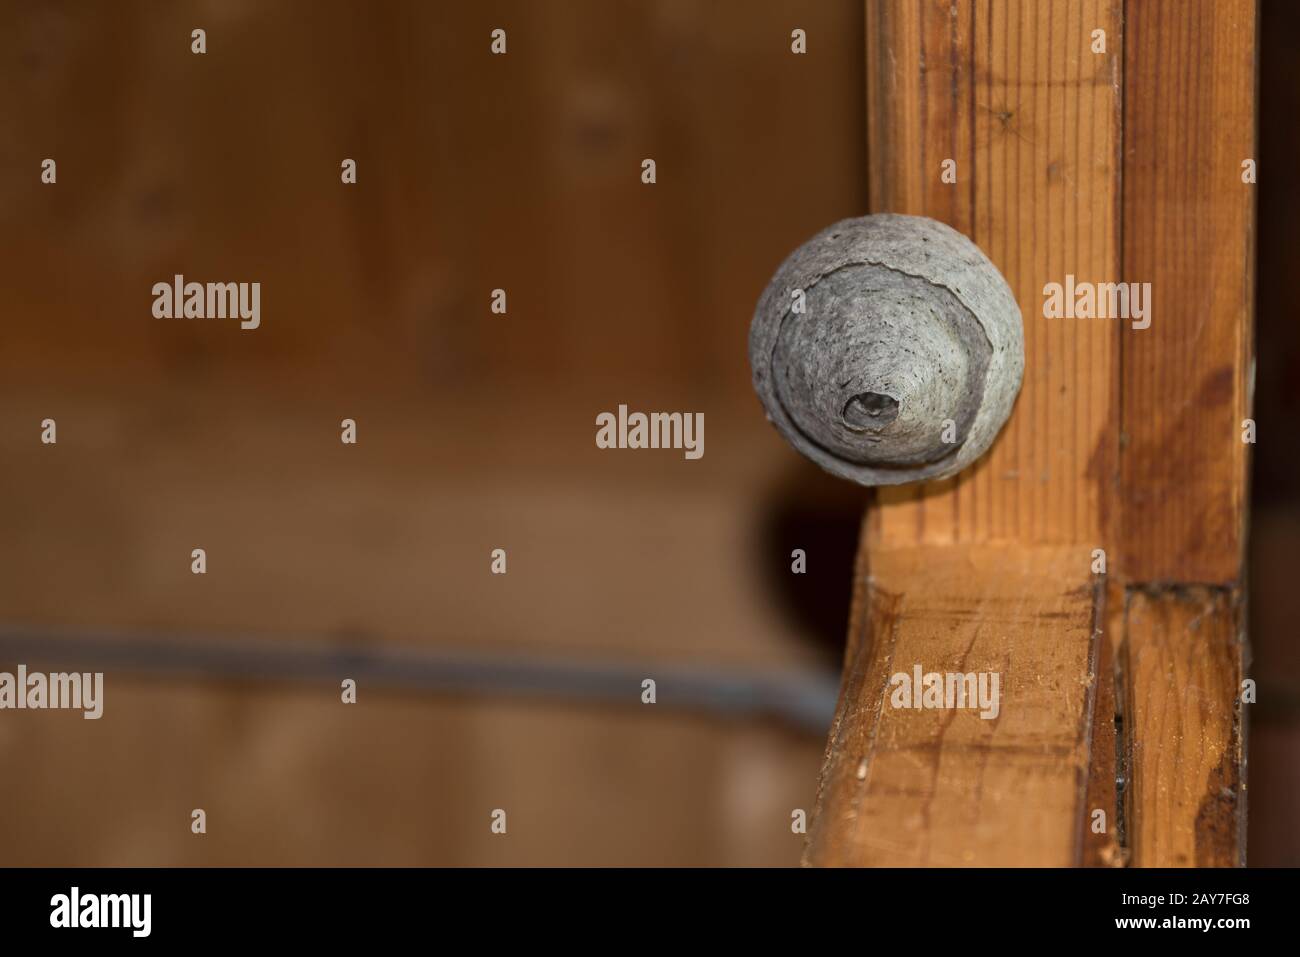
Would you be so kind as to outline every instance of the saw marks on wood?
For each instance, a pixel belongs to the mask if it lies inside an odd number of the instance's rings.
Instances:
[[[821,865],[1067,865],[1081,863],[1098,636],[1095,586],[1086,549],[1067,547],[970,546],[887,549],[871,553],[864,609],[850,638],[844,687],[829,746],[806,862]],[[998,674],[1000,695],[995,718],[983,718],[979,708],[895,707],[893,674],[912,675],[917,664],[923,672]]]

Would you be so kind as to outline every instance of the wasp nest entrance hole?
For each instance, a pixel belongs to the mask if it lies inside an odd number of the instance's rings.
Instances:
[[[854,429],[879,429],[888,425],[898,417],[899,403],[893,396],[876,392],[864,392],[851,397],[842,410],[842,417],[846,425]]]

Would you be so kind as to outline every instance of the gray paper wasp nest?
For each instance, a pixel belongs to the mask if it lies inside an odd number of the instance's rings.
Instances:
[[[791,254],[778,270],[759,301],[750,330],[749,350],[754,386],[773,424],[796,449],[833,474],[867,485],[889,485],[952,476],[985,452],[1009,415],[1022,380],[1023,332],[1020,310],[1004,278],[973,242],[948,226],[927,218],[887,214],[844,220],[822,231]]]

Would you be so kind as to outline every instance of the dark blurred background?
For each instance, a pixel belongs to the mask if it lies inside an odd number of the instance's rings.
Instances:
[[[1293,239],[1293,225],[1300,220],[1300,196],[1291,171],[1300,148],[1294,117],[1300,114],[1300,81],[1295,68],[1300,42],[1300,5],[1281,0],[1266,0],[1261,7],[1259,79],[1259,149],[1255,409],[1260,438],[1254,448],[1248,576],[1249,630],[1253,661],[1249,674],[1257,680],[1259,699],[1249,712],[1248,863],[1261,866],[1300,865],[1300,611],[1300,592],[1294,578],[1300,553],[1300,435],[1291,427],[1300,415],[1300,324],[1292,282],[1300,269],[1300,249]]]
[[[787,251],[833,220],[867,211],[862,4],[857,1],[351,3],[0,3],[0,279],[4,291],[0,397],[0,666],[106,671],[105,718],[86,722],[77,713],[6,712],[0,723],[0,864],[796,864],[803,845],[790,812],[811,808],[843,643],[862,492],[821,475],[769,429],[751,392],[744,340],[756,296]],[[1251,863],[1300,863],[1294,796],[1300,788],[1300,668],[1289,560],[1300,546],[1299,446],[1286,426],[1296,411],[1300,334],[1283,282],[1296,268],[1288,228],[1300,215],[1285,173],[1297,151],[1296,8],[1266,3],[1262,39],[1256,487],[1250,586],[1257,704],[1251,711]],[[618,407],[705,413],[705,455],[600,452],[594,445],[595,415]],[[177,272],[195,281],[261,281],[262,327],[152,318],[150,287]],[[341,678],[359,679],[358,705],[339,703]],[[57,419],[58,445],[39,444],[39,422]],[[490,31],[507,29],[508,54],[489,55]],[[358,421],[358,445],[338,442],[343,417]],[[507,549],[508,574],[489,574],[491,549]],[[657,678],[658,704],[641,704],[641,678]],[[43,158],[58,160],[57,186],[38,181]],[[207,549],[207,575],[189,573],[193,547]],[[790,574],[791,549],[808,551],[807,575]],[[342,159],[357,160],[358,185],[340,184]],[[209,833],[190,834],[190,809],[202,807]],[[492,289],[507,290],[507,315],[489,312]],[[490,833],[494,808],[508,811],[508,835]],[[790,53],[792,29],[807,31],[808,54]],[[195,27],[207,30],[207,54],[189,52]],[[645,157],[657,160],[657,184],[639,181]]]
[[[790,812],[810,810],[835,691],[862,495],[798,458],[767,425],[749,387],[746,330],[758,294],[785,253],[829,222],[865,211],[863,20],[859,3],[693,2],[338,3],[3,3],[0,15],[0,278],[5,294],[0,372],[0,665],[106,670],[105,716],[7,711],[0,722],[0,862],[11,864],[796,864],[802,848]],[[602,452],[594,444],[596,414],[618,408],[705,413],[705,454]],[[178,273],[197,281],[261,281],[262,325],[153,319],[151,286]],[[340,679],[359,679],[358,705],[340,704]],[[507,549],[508,574],[490,575],[490,551]],[[342,418],[357,420],[358,445],[339,443]],[[641,704],[641,678],[658,680],[658,704]],[[57,186],[38,181],[43,158],[57,159]],[[190,810],[207,810],[208,834],[190,834]],[[808,551],[808,574],[789,574],[794,547]],[[37,441],[45,417],[57,420],[58,445]],[[207,575],[190,574],[193,547],[207,549]],[[507,29],[507,55],[488,53],[495,27]],[[508,812],[508,836],[489,832],[494,808]],[[809,54],[790,53],[792,29],[807,31]],[[507,315],[489,312],[492,289],[507,290]],[[357,185],[340,183],[342,159],[357,160]],[[191,54],[193,28],[207,30],[207,54]],[[657,184],[640,183],[645,157],[657,160]]]

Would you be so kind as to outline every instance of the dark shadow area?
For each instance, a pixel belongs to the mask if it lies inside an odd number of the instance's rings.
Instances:
[[[1300,552],[1300,445],[1293,427],[1300,409],[1300,326],[1296,320],[1294,277],[1300,264],[1293,232],[1300,215],[1300,198],[1290,172],[1300,148],[1300,134],[1293,119],[1300,113],[1300,83],[1294,71],[1295,50],[1300,47],[1300,5],[1274,0],[1261,5],[1259,119],[1255,414],[1258,440],[1253,450],[1249,556],[1249,636],[1253,661],[1248,674],[1257,681],[1258,703],[1248,706],[1249,763],[1248,864],[1255,866],[1300,865],[1300,834],[1295,815],[1295,796],[1300,787],[1300,649],[1295,624],[1300,618],[1300,594],[1294,583],[1294,556]]]
[[[816,642],[830,667],[840,668],[846,639],[853,584],[853,571],[861,520],[870,496],[869,490],[827,474],[810,463],[800,461],[791,466],[771,491],[762,519],[762,548],[758,551],[765,563],[764,574],[771,593],[778,597],[789,619]],[[806,557],[806,570],[799,574],[793,571],[795,549],[801,549]]]

